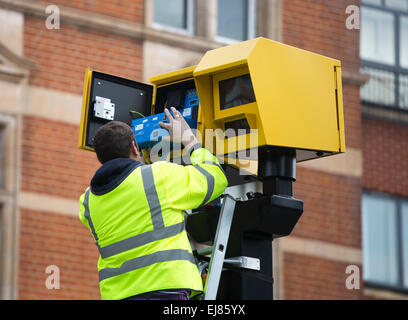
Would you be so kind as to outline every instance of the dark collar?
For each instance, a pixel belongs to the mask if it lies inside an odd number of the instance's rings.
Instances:
[[[101,195],[109,192],[116,188],[132,171],[143,164],[141,162],[128,158],[117,158],[106,162],[98,169],[92,179],[90,184],[90,188],[92,193],[97,195]]]

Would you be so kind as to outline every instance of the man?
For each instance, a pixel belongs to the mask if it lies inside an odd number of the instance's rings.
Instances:
[[[171,140],[175,143],[181,143],[189,151],[192,165],[184,166],[163,161],[159,161],[151,165],[146,165],[138,148],[131,128],[123,123],[112,121],[101,127],[95,134],[93,145],[98,159],[102,164],[93,177],[90,186],[80,198],[80,206],[79,219],[90,229],[100,253],[98,264],[101,299],[168,299],[183,300],[202,292],[202,281],[195,262],[185,229],[183,210],[196,208],[207,203],[220,196],[227,186],[227,180],[215,156],[201,146],[183,117],[176,109],[172,108],[173,116],[166,108],[165,113],[169,122],[159,124],[169,130]]]

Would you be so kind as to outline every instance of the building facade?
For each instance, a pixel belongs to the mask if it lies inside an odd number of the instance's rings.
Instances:
[[[98,252],[89,232],[78,220],[79,198],[99,165],[94,153],[77,149],[84,73],[87,67],[146,83],[151,76],[196,64],[207,50],[260,36],[342,60],[346,153],[298,165],[295,197],[304,201],[304,213],[291,235],[274,241],[274,295],[276,299],[408,299],[408,0],[306,0],[98,0],[82,0],[72,1],[0,0],[0,298],[5,299],[100,299],[96,265]],[[48,282],[51,274],[60,285]]]

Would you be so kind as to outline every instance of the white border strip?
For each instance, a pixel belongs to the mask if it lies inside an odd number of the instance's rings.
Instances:
[[[287,238],[275,239],[274,241],[279,240],[279,249],[286,253],[292,253],[315,257],[344,263],[357,264],[362,265],[362,249],[325,242],[321,240],[314,240],[297,237],[285,237]]]
[[[20,208],[32,210],[41,211],[72,216],[78,216],[79,208],[79,199],[77,200],[67,199],[59,197],[48,195],[31,192],[21,191],[19,194],[19,199],[18,203]]]

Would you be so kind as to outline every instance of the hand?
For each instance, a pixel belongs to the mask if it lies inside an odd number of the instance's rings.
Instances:
[[[200,142],[197,139],[189,126],[179,111],[178,111],[173,107],[170,108],[173,113],[173,117],[170,113],[167,108],[164,111],[169,122],[169,123],[158,122],[160,126],[168,130],[170,134],[170,140],[176,143],[182,143],[186,148],[196,144]]]

